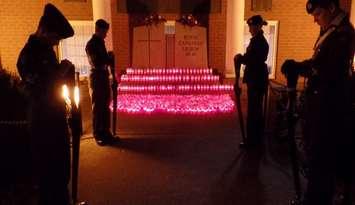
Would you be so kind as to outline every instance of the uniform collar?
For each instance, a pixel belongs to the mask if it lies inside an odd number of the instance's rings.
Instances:
[[[263,30],[260,30],[256,35],[251,38],[254,39],[262,37],[264,32]]]
[[[28,40],[28,43],[31,44],[41,46],[39,47],[51,48],[51,46],[45,41],[34,34],[31,34]]]
[[[332,26],[336,26],[336,27],[340,25],[343,20],[345,19],[346,15],[346,13],[342,11],[332,20],[333,21],[329,24]]]
[[[331,22],[330,25],[325,31],[321,32],[321,34],[318,38],[314,46],[314,49],[317,53],[318,51],[318,50],[322,44],[328,37],[331,34],[336,30],[343,21],[345,19],[346,15],[345,13],[341,11]]]
[[[94,34],[93,33],[93,38],[100,41],[104,41],[104,39],[100,38],[98,35]]]
[[[340,11],[338,15],[334,17],[332,21],[330,22],[329,26],[325,30],[321,32],[321,34],[325,33],[330,29],[333,27],[337,27],[342,23],[346,16],[347,16],[345,12],[341,11]]]

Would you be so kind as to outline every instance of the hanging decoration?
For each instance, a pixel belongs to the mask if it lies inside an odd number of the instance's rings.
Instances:
[[[175,21],[179,22],[184,25],[191,26],[191,27],[194,26],[200,26],[200,24],[198,20],[191,14],[187,14],[189,15],[182,15],[180,19],[179,19]]]
[[[144,25],[148,26],[155,25],[168,21],[160,15],[156,13],[152,13],[154,14],[151,14],[148,16],[144,18]]]

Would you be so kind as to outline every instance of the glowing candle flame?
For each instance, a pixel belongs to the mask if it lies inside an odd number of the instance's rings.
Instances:
[[[74,101],[78,109],[79,106],[80,96],[80,95],[78,86],[75,86],[74,89]]]
[[[67,86],[67,85],[64,84],[62,87],[62,96],[64,99],[67,105],[70,105],[71,103],[69,95],[69,90]]]

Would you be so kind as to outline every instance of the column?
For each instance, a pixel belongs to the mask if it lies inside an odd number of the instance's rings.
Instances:
[[[350,20],[355,27],[355,0],[352,0],[351,3],[350,19]],[[355,57],[354,55],[353,65],[353,69],[355,69]]]
[[[234,68],[234,64],[233,60],[234,56],[238,53],[243,53],[244,19],[244,10],[245,4],[244,0],[227,0],[227,16],[226,23],[227,21],[226,36],[226,57],[225,62],[226,72],[225,70],[226,77],[235,77]]]
[[[0,69],[2,69],[2,64],[1,53],[1,49],[0,51]],[[1,40],[1,39],[0,38],[0,40]]]
[[[350,19],[353,25],[355,25],[355,0],[352,0],[351,3],[351,4]]]
[[[110,28],[108,32],[107,36],[105,40],[106,47],[108,51],[113,50],[112,35],[112,28],[111,9],[111,0],[92,0],[93,15],[93,19],[94,23],[99,19],[103,19],[107,21],[110,24]]]

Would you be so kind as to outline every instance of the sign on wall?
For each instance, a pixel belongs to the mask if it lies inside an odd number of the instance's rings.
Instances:
[[[176,23],[175,28],[175,67],[187,67],[206,68],[208,65],[207,58],[206,27],[195,26],[191,27],[192,26],[185,26],[179,23]]]

